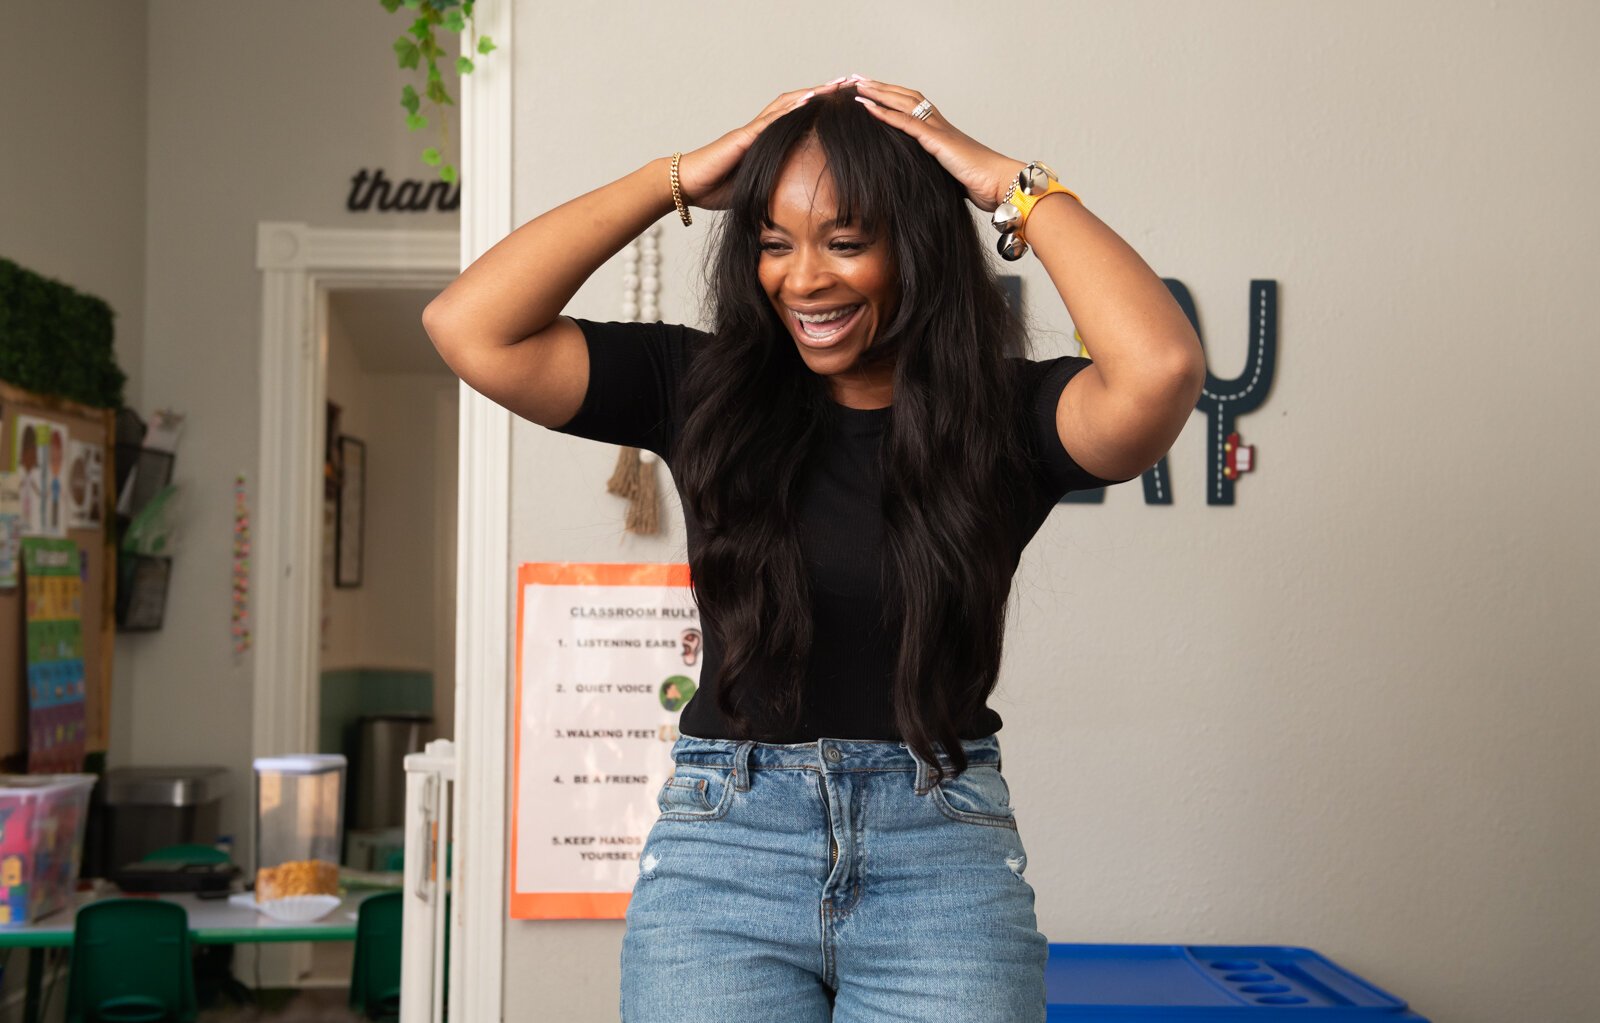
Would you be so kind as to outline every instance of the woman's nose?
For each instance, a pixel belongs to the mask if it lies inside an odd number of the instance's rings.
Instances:
[[[822,289],[831,283],[831,270],[825,257],[815,252],[808,245],[797,249],[790,266],[790,288],[798,294],[808,294]]]

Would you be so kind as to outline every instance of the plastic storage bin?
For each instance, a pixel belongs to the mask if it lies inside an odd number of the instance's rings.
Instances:
[[[335,895],[338,890],[338,866],[343,834],[343,807],[346,760],[341,754],[264,757],[254,761],[256,819],[256,901],[260,903],[306,895]]]
[[[1409,1011],[1407,1003],[1307,948],[1287,946],[1226,946],[1051,944],[1046,969],[1047,1022],[1054,1023],[1259,1023],[1313,1019],[1320,1023],[1427,1023],[1426,1019]]]
[[[96,777],[85,774],[56,775],[0,775],[0,926],[22,926],[67,906],[79,878],[89,799]]]

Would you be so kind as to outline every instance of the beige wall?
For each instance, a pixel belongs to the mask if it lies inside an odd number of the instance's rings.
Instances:
[[[1590,127],[1600,10],[1579,3],[1039,4],[1009,53],[989,11],[972,4],[873,4],[612,6],[600,32],[586,7],[519,6],[516,37],[516,222],[677,149],[692,149],[745,122],[779,92],[854,71],[924,90],[961,129],[1010,157],[1046,159],[1155,269],[1192,289],[1214,372],[1231,378],[1244,362],[1248,281],[1280,282],[1280,362],[1269,402],[1238,425],[1260,462],[1229,508],[1204,503],[1204,419],[1197,414],[1170,454],[1176,504],[1147,508],[1137,482],[1114,489],[1103,506],[1059,508],[1025,553],[997,708],[1042,928],[1052,941],[1282,943],[1311,946],[1444,1022],[1579,1021],[1597,1000],[1600,840],[1597,656],[1589,635],[1600,592],[1594,404],[1588,392],[1600,366],[1588,278],[1600,263],[1600,206],[1592,192],[1600,145]],[[680,516],[664,541],[622,537],[620,501],[604,493],[615,450],[519,423],[514,436],[514,560],[675,560],[684,557]],[[506,953],[506,1015],[615,1020],[621,922],[510,923]],[[707,227],[665,221],[665,320],[700,322],[693,272]],[[1071,321],[1035,258],[1019,263],[1043,358],[1069,351]],[[619,315],[620,267],[614,261],[579,294],[569,311],[603,319]]]
[[[131,405],[139,398],[144,327],[144,202],[146,183],[146,5],[142,0],[108,5],[90,0],[65,0],[50,9],[51,22],[13,36],[0,75],[8,97],[0,113],[0,254],[31,270],[103,299],[114,309],[115,357],[129,378],[125,398]],[[15,5],[7,5],[7,21],[20,30],[24,18]],[[52,25],[72,26],[71,31],[55,31]]]

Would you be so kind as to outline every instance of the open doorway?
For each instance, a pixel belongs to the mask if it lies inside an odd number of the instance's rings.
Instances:
[[[362,870],[386,871],[399,851],[403,809],[402,756],[433,738],[450,738],[453,734],[458,382],[421,328],[420,313],[438,289],[350,288],[330,290],[327,305],[326,387],[329,463],[324,498],[319,683],[319,753],[345,753],[351,767],[346,803],[347,865]]]
[[[326,460],[324,472],[317,753],[342,753],[348,761],[343,862],[347,878],[399,885],[404,845],[404,757],[436,738],[452,738],[454,711],[457,457],[459,384],[421,328],[421,312],[439,288],[329,288],[325,320]],[[334,942],[317,946],[308,982],[349,978],[349,946]]]

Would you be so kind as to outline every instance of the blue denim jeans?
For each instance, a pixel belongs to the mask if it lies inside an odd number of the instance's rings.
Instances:
[[[994,735],[963,742],[970,766],[962,775],[933,786],[928,765],[900,741],[831,739],[788,745],[682,736],[672,746],[674,773],[658,791],[659,816],[646,837],[626,919],[621,961],[621,1023],[868,1023],[984,1020],[988,1023],[1038,1023],[1045,1018],[1044,977],[1048,941],[1036,928],[1033,887],[1022,877],[1026,858],[1000,766],[999,739]]]

